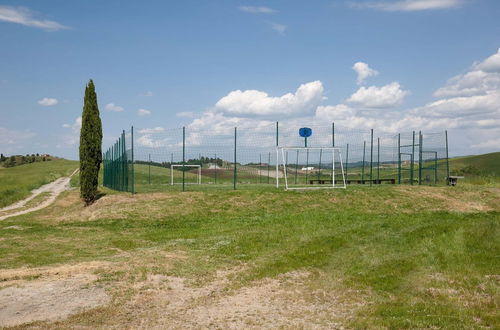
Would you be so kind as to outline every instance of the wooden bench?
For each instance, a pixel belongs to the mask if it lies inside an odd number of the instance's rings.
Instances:
[[[370,183],[370,182],[374,184],[381,184],[384,182],[386,182],[390,184],[394,184],[396,183],[396,179],[389,178],[391,179],[371,179],[373,180],[368,179],[350,180],[346,180],[346,184],[363,184]],[[310,179],[308,184],[333,184],[332,179]],[[343,184],[343,180],[335,180],[335,184]]]

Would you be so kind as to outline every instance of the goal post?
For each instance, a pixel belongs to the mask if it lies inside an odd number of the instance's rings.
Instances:
[[[284,181],[286,190],[329,189],[339,188],[344,189],[347,187],[341,151],[341,149],[336,147],[276,147],[277,159],[276,184],[279,188],[280,176]],[[281,166],[282,171],[277,170]]]
[[[185,182],[185,184],[201,184],[201,165],[182,165],[172,164],[170,168],[171,184],[171,185],[178,184],[182,184],[182,180],[181,182],[175,182],[174,179],[174,169],[177,168],[197,168],[196,182]]]

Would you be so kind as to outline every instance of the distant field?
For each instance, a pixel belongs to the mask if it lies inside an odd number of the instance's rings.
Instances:
[[[0,207],[4,207],[28,196],[31,190],[39,187],[44,184],[48,183],[62,176],[70,175],[78,166],[78,162],[74,161],[59,159],[51,161],[41,162],[26,164],[9,168],[0,168]]]
[[[459,171],[461,169],[467,166],[472,166],[478,170],[482,175],[489,175],[500,176],[500,152],[494,152],[496,153],[491,153],[479,155],[459,157],[450,159],[450,170],[453,172]]]

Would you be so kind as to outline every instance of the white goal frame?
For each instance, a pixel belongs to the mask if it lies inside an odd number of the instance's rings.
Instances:
[[[276,150],[276,187],[279,188],[279,155],[281,150],[281,165],[283,166],[283,170],[285,182],[285,190],[299,190],[322,189],[346,189],[347,187],[345,174],[341,152],[341,148],[335,147],[277,147]],[[285,156],[285,151],[289,150],[332,150],[332,185],[317,186],[307,187],[309,186],[299,187],[289,187],[288,183],[287,168],[288,164],[286,163]],[[336,159],[335,154],[337,153],[339,158],[340,166],[342,177],[342,184],[335,184],[335,165]]]
[[[184,182],[184,184],[201,184],[201,165],[191,165],[185,164],[187,165],[182,165],[172,164],[170,168],[171,178],[171,185],[178,184],[182,184],[182,182],[174,183],[174,171],[173,173],[174,167],[185,167],[198,168],[198,176],[197,181],[196,183],[190,182]]]

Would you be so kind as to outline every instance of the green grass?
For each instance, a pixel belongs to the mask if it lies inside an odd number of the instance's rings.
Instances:
[[[457,171],[467,166],[472,166],[478,169],[482,175],[487,175],[500,176],[500,152],[495,152],[486,154],[471,156],[459,157],[450,159],[450,171]]]
[[[167,270],[169,274],[201,280],[211,276],[215,270],[243,264],[248,268],[237,277],[235,285],[243,286],[253,281],[295,270],[306,270],[314,274],[308,285],[327,291],[340,288],[358,290],[364,303],[351,319],[343,321],[346,326],[356,328],[461,328],[496,327],[500,321],[498,310],[500,287],[498,282],[500,246],[500,212],[498,189],[464,185],[455,188],[439,187],[399,187],[395,186],[363,187],[332,191],[285,192],[270,188],[235,191],[214,191],[158,194],[151,197],[110,192],[102,200],[115,201],[99,208],[99,214],[91,218],[86,217],[76,192],[66,192],[61,200],[74,200],[70,206],[66,205],[64,217],[58,204],[45,210],[1,222],[0,261],[2,268],[28,267],[93,260],[115,260],[122,253],[142,255],[147,249],[158,249],[162,251],[185,251],[190,258]],[[159,270],[161,260],[149,265],[145,258],[137,271],[142,274]],[[469,203],[480,203],[482,208],[469,207],[458,213],[455,206],[465,207]],[[24,230],[6,229],[14,225],[22,226]],[[108,276],[112,282],[116,272]]]
[[[37,188],[62,176],[70,175],[78,166],[78,162],[74,161],[59,159],[51,161],[31,163],[13,167],[0,169],[0,207],[3,207],[29,196],[31,190]]]

